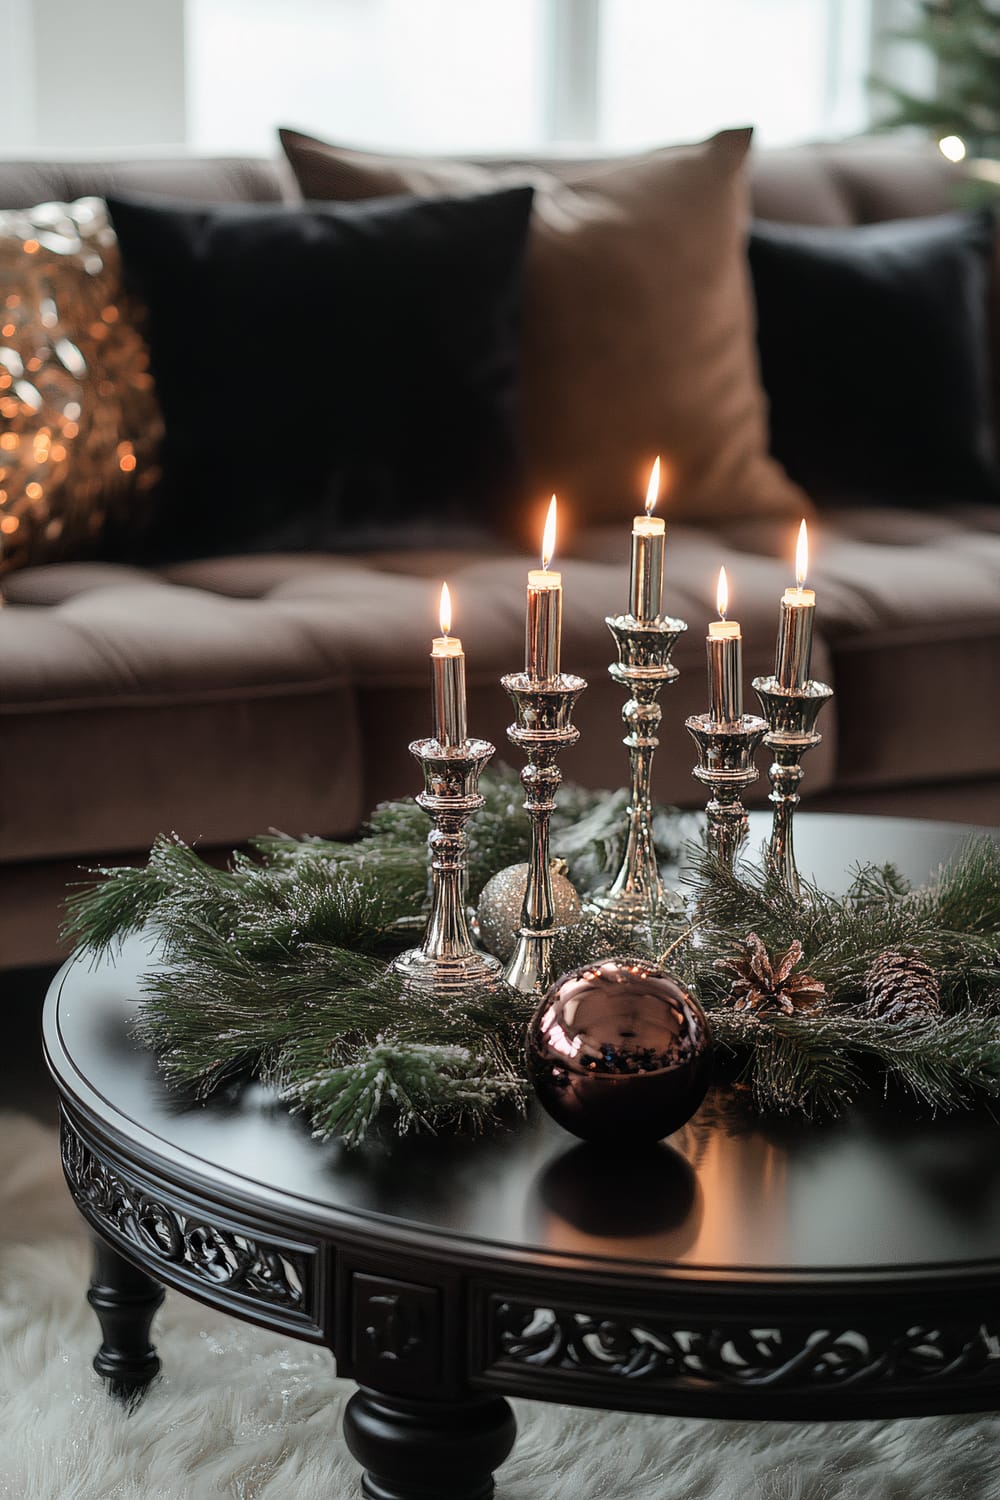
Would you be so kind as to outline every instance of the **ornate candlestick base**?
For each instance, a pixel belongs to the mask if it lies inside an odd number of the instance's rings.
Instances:
[[[577,742],[580,732],[570,721],[575,702],[587,685],[584,678],[563,674],[544,682],[533,681],[525,673],[509,674],[500,681],[514,703],[517,718],[507,731],[509,739],[525,753],[527,763],[520,777],[526,793],[525,808],[531,820],[531,838],[526,886],[519,937],[505,971],[507,982],[525,994],[543,990],[551,980],[550,965],[552,937],[556,927],[549,862],[549,822],[561,776],[556,761],[561,750]]]
[[[609,888],[592,899],[591,906],[613,915],[620,923],[634,928],[647,927],[666,901],[654,848],[650,789],[653,754],[659,743],[657,734],[662,714],[657,698],[664,685],[673,682],[680,674],[669,658],[678,639],[687,628],[685,621],[664,616],[644,623],[627,614],[605,618],[617,646],[618,660],[608,668],[612,678],[631,692],[621,714],[629,732],[623,742],[629,752],[631,785],[626,842],[621,868]]]
[[[753,686],[769,725],[764,741],[775,753],[768,774],[771,787],[769,799],[773,806],[772,832],[765,856],[767,868],[780,880],[791,895],[800,897],[800,884],[793,849],[793,815],[800,799],[798,789],[804,773],[800,763],[807,750],[820,743],[822,736],[813,729],[820,710],[833,695],[833,690],[822,682],[810,680],[800,688],[785,688],[773,676],[753,679]]]
[[[425,790],[415,799],[435,824],[428,838],[431,861],[431,908],[422,945],[398,956],[391,967],[402,976],[405,986],[433,991],[447,997],[496,986],[502,976],[499,961],[474,949],[467,924],[465,892],[466,850],[465,823],[485,802],[478,790],[479,775],[494,752],[494,746],[485,740],[467,739],[460,746],[443,748],[435,738],[413,741],[408,748],[421,764]]]
[[[714,793],[706,806],[708,846],[712,853],[731,868],[748,832],[748,817],[741,800],[741,792],[758,778],[758,773],[752,758],[769,726],[765,719],[745,714],[732,723],[719,722],[705,714],[689,717],[684,724],[698,748],[699,763],[692,774]]]

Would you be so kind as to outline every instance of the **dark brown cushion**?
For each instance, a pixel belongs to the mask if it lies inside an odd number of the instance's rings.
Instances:
[[[652,457],[662,452],[669,475],[668,518],[714,519],[751,512],[799,516],[808,505],[802,493],[767,456],[766,416],[753,343],[753,321],[744,251],[748,201],[743,169],[751,131],[728,130],[699,145],[673,147],[596,164],[508,167],[347,151],[285,129],[281,139],[306,199],[355,199],[405,192],[421,195],[496,187],[498,181],[530,181],[536,190],[533,228],[529,241],[522,309],[522,422],[529,484],[538,498],[559,491],[565,517],[588,523],[626,519],[641,498]],[[537,541],[537,517],[523,533]]]

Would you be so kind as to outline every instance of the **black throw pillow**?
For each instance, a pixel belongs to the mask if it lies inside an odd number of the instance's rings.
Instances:
[[[416,545],[443,538],[457,543],[485,533],[516,498],[518,466],[515,436],[516,322],[520,268],[531,208],[530,187],[472,196],[308,205],[184,205],[131,197],[108,199],[127,281],[147,304],[151,365],[164,415],[163,488],[142,555],[160,560],[241,551]]]
[[[884,222],[852,228],[820,228],[756,222],[748,248],[758,312],[758,340],[763,384],[770,402],[771,450],[792,476],[819,498],[902,504],[992,498],[998,493],[992,429],[988,326],[988,282],[994,235],[992,218],[986,213]]]

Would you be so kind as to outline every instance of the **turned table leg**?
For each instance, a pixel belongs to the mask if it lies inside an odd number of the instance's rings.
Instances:
[[[94,1236],[94,1269],[87,1299],[97,1314],[104,1339],[93,1361],[94,1369],[107,1381],[110,1394],[131,1404],[137,1403],[160,1368],[160,1361],[149,1337],[152,1320],[164,1297],[163,1287],[145,1272],[129,1262],[100,1238]]]
[[[488,1500],[494,1491],[493,1472],[511,1452],[516,1434],[515,1419],[508,1403],[501,1397],[478,1397],[451,1405],[390,1396],[362,1387],[352,1397],[345,1412],[344,1435],[351,1453],[365,1468],[361,1493],[370,1500]]]

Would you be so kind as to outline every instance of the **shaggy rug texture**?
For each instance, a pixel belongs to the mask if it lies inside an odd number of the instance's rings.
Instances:
[[[97,1340],[97,1323],[84,1300],[89,1260],[87,1245],[61,1179],[55,1135],[21,1116],[0,1116],[0,1497],[4,1500],[350,1500],[359,1495],[358,1471],[340,1436],[341,1413],[352,1386],[337,1379],[328,1353],[253,1329],[169,1292],[154,1332],[165,1370],[131,1416],[107,1398],[90,1364]],[[1000,1418],[949,1418],[846,1424],[730,1424],[684,1419],[638,1417],[516,1401],[519,1443],[497,1477],[498,1500],[1000,1500]]]

